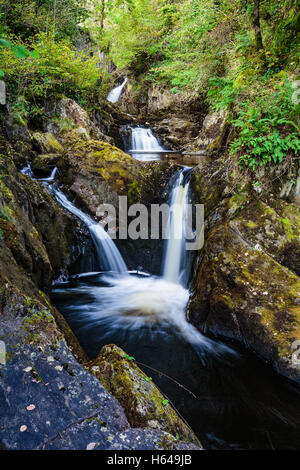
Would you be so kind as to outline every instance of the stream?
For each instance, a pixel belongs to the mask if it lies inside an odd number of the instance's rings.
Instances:
[[[171,207],[176,206],[179,210],[171,211],[168,223],[171,238],[166,240],[160,276],[139,272],[128,272],[121,253],[102,227],[89,216],[74,206],[57,186],[55,180],[56,171],[42,181],[54,195],[58,203],[85,223],[89,230],[96,248],[98,272],[80,274],[73,276],[66,282],[55,284],[52,293],[52,302],[64,316],[90,358],[95,358],[103,345],[114,343],[134,357],[141,368],[150,376],[197,435],[205,449],[295,449],[299,447],[300,414],[299,409],[299,391],[292,385],[275,374],[272,370],[251,354],[234,346],[204,336],[186,320],[185,310],[189,300],[188,282],[189,278],[190,260],[185,250],[184,237],[174,237],[175,232],[183,234],[185,222],[185,204],[189,197],[188,168],[182,168],[171,181],[173,185],[169,197]],[[150,129],[132,128],[132,141],[137,149],[155,150],[158,144]],[[160,159],[156,151],[134,157],[144,160]],[[32,177],[34,177],[29,166],[22,171]]]

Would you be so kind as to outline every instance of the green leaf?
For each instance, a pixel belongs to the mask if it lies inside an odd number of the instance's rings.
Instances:
[[[37,51],[31,51],[29,54],[30,57],[33,58],[39,58],[40,56]]]
[[[14,55],[18,58],[25,58],[29,56],[30,52],[23,46],[15,46],[12,48]]]
[[[162,405],[167,405],[169,402],[170,401],[166,399],[162,401]]]
[[[0,77],[3,77],[5,75],[4,71],[0,69]]]
[[[2,37],[0,37],[0,46],[7,47],[7,48],[9,47],[13,47],[13,43],[9,40],[6,39]]]

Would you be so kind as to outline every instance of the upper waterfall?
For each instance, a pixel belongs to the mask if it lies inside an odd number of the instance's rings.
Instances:
[[[111,90],[106,99],[112,103],[116,103],[119,99],[127,82],[127,80],[129,79],[125,78],[121,85],[120,85],[116,87]]]
[[[141,151],[141,153],[137,154],[132,154],[133,157],[139,160],[146,161],[157,160],[161,160],[160,154],[155,153],[155,149],[159,151],[163,149],[158,140],[153,134],[151,128],[137,127],[131,127],[131,149]]]

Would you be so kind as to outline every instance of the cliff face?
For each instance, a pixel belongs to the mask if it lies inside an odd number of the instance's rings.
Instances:
[[[196,258],[193,268],[192,295],[188,313],[189,319],[207,333],[234,340],[255,352],[281,374],[298,383],[300,382],[300,368],[295,353],[299,339],[300,304],[299,253],[299,228],[300,213],[294,197],[294,202],[288,202],[275,195],[269,189],[257,194],[256,187],[249,178],[241,182],[239,174],[232,169],[229,174],[230,159],[220,157],[219,161],[212,159],[194,170],[191,183],[196,203],[204,203],[205,211],[205,245]]]

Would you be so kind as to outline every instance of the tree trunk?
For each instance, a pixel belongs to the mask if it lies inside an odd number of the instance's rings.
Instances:
[[[260,23],[260,0],[254,0],[254,12],[253,21],[255,37],[256,48],[258,51],[262,49],[263,49],[263,45],[262,38]]]

